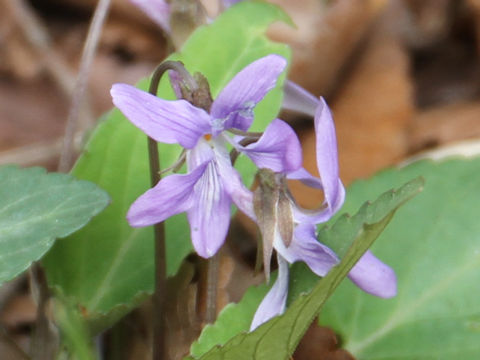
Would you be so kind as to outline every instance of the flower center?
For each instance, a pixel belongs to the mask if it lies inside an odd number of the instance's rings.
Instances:
[[[212,138],[212,134],[206,134],[205,136],[204,134],[204,139],[207,139],[205,140],[210,141]]]

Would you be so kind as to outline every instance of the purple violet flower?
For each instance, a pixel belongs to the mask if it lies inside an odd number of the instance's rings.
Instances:
[[[166,33],[170,33],[170,5],[167,1],[163,0],[130,0],[133,4],[139,8],[154,22]]]
[[[171,10],[170,5],[167,1],[163,0],[130,0],[133,4],[139,8],[154,22],[166,33],[170,33],[170,20]],[[221,3],[223,10],[242,0],[223,0]]]
[[[320,101],[304,90],[291,82],[286,84],[286,94],[283,105],[290,109],[300,109],[308,114],[314,111],[316,142],[317,166],[322,179],[315,178],[302,168],[287,174],[287,178],[299,180],[310,186],[323,189],[325,198],[324,208],[316,212],[306,211],[292,204],[295,226],[293,237],[288,248],[281,236],[277,226],[273,245],[277,252],[279,269],[276,281],[258,308],[251,324],[251,331],[272,318],[283,313],[285,309],[288,289],[288,263],[303,261],[319,276],[325,276],[331,268],[340,261],[334,252],[316,239],[315,232],[316,224],[325,222],[342,206],[345,196],[345,190],[339,178],[337,148],[334,125],[330,110],[321,97]],[[371,252],[367,251],[351,270],[348,276],[355,284],[368,293],[385,298],[396,296],[396,277],[394,271],[374,256]]]
[[[207,258],[215,254],[224,242],[230,221],[230,206],[232,201],[243,211],[249,210],[251,193],[242,183],[239,174],[232,166],[227,146],[227,142],[253,159],[280,172],[286,172],[298,169],[301,165],[301,152],[297,151],[298,141],[284,141],[295,136],[293,130],[281,120],[276,120],[271,123],[257,143],[244,148],[225,132],[229,129],[248,130],[253,120],[253,108],[276,84],[278,76],[284,71],[287,61],[279,55],[269,55],[252,63],[239,72],[222,90],[212,104],[210,113],[183,100],[164,100],[126,84],[114,84],[111,93],[114,103],[131,122],[156,141],[166,143],[178,143],[186,149],[187,173],[167,176],[136,200],[128,211],[127,218],[131,226],[138,227],[148,226],[163,221],[169,217],[182,212],[187,212],[194,248],[200,256]]]

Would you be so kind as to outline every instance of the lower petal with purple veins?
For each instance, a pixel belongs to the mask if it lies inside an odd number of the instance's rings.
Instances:
[[[224,243],[227,233],[230,220],[230,211],[231,199],[229,195],[225,190],[222,180],[218,173],[217,165],[215,160],[211,160],[208,164],[202,176],[196,184],[193,190],[193,205],[187,212],[191,230],[191,236],[194,248],[199,255],[205,258],[213,256]]]
[[[217,143],[222,140],[219,137],[214,148],[215,155],[220,175],[223,183],[226,190],[237,207],[244,213],[252,219],[255,220],[255,216],[253,208],[253,195],[251,191],[245,187],[239,174],[233,167],[231,163],[228,151],[222,143]]]

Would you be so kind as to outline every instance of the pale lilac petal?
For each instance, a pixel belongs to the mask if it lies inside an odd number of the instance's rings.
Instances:
[[[211,110],[211,114],[214,120],[213,126],[215,135],[224,129],[235,128],[245,131],[249,128],[253,120],[253,109],[276,84],[279,76],[284,70],[288,62],[281,56],[272,54],[255,61],[247,66],[236,75],[223,89],[213,102]]]
[[[314,176],[310,174],[307,170],[302,167],[300,169],[290,172],[287,174],[287,178],[291,180],[298,180],[310,187],[311,187],[319,189],[323,189],[323,186],[320,178]]]
[[[297,179],[302,181],[308,185],[317,188],[322,188],[324,193],[324,205],[320,210],[316,211],[306,210],[298,208],[294,211],[295,220],[299,222],[310,222],[318,224],[329,220],[342,206],[345,198],[345,189],[339,177],[338,158],[335,129],[331,113],[323,98],[320,98],[315,114],[316,150],[317,166],[321,179],[318,179],[312,176],[305,170],[301,169],[293,173],[288,174],[288,179]]]
[[[183,97],[182,95],[181,86],[182,78],[178,72],[173,70],[169,70],[168,73],[170,80],[171,85],[175,95],[177,99],[181,99]]]
[[[227,8],[243,0],[223,0],[223,4],[225,8]]]
[[[302,163],[302,149],[297,136],[291,127],[286,123],[279,119],[275,119],[267,128],[259,140],[255,143],[251,144],[246,147],[239,147],[239,150],[245,153],[256,164],[258,168],[267,168],[275,172],[284,173],[290,172],[299,169]]]
[[[288,291],[288,276],[289,271],[288,264],[281,256],[277,256],[279,268],[278,271],[278,276],[274,284],[259,306],[255,314],[251,324],[250,331],[254,330],[259,326],[274,317],[282,314],[285,310]]]
[[[131,206],[127,214],[127,219],[132,227],[142,227],[152,225],[165,220],[169,217],[187,210],[193,205],[193,189],[195,184],[203,174],[208,162],[199,166],[189,173],[180,175],[178,174],[171,175],[161,180],[157,185],[140,196]]]
[[[205,163],[207,161],[214,159],[215,155],[214,151],[208,142],[204,138],[200,138],[196,146],[192,149],[186,153],[186,157],[187,167],[189,170],[194,169],[201,164]]]
[[[364,291],[373,295],[384,298],[390,298],[396,296],[397,292],[397,280],[394,270],[375,257],[371,251],[367,251],[360,259],[357,263],[351,270],[348,276],[354,283]]]
[[[339,177],[337,145],[335,131],[332,115],[328,107],[323,98],[321,98],[321,103],[318,107],[315,114],[316,151],[317,159],[317,165],[323,185],[325,199],[332,215],[340,209],[344,201],[345,195],[345,189]]]
[[[291,81],[287,80],[284,85],[284,95],[282,107],[284,109],[294,111],[315,117],[316,110],[320,103],[319,99],[298,85]]]
[[[126,84],[114,84],[111,90],[113,102],[131,122],[148,135],[157,141],[165,143],[178,143],[185,148],[189,149],[195,146],[200,137],[211,132],[210,117],[204,110],[196,107],[184,100],[178,100],[172,101],[161,99],[148,93]]]
[[[320,276],[325,276],[332,267],[338,263],[338,258],[334,252],[326,246],[317,241],[315,234],[315,228],[313,224],[300,224],[296,226],[293,239],[289,247],[286,247],[280,237],[276,235],[274,246],[278,253],[290,263],[301,261],[305,262],[313,272]]]
[[[230,156],[226,145],[228,137],[221,135],[213,140],[215,145],[214,150],[220,175],[223,183],[232,200],[239,209],[253,220],[255,221],[256,217],[253,208],[253,194],[249,189],[245,187],[239,174],[233,167],[230,160]]]
[[[196,252],[201,256],[205,258],[213,256],[224,243],[227,233],[230,220],[230,209],[231,199],[225,189],[218,171],[217,165],[215,159],[209,162],[201,178],[199,178],[194,188],[193,205],[187,212],[190,225],[192,242]]]
[[[171,32],[170,31],[170,23],[169,25],[170,17],[170,5],[164,0],[130,0],[133,4],[140,8],[141,10],[167,33]]]
[[[325,222],[329,220],[332,216],[331,209],[325,206],[321,206],[319,210],[311,209],[305,209],[297,206],[293,208],[293,213],[295,221],[299,223],[309,223],[320,224]]]

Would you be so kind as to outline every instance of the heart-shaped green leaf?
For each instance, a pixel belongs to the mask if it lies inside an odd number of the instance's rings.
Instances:
[[[11,279],[28,268],[32,262],[41,258],[53,244],[56,238],[67,236],[82,227],[95,215],[105,208],[109,201],[108,195],[91,182],[77,180],[69,175],[54,173],[46,173],[45,169],[39,168],[32,168],[22,169],[15,166],[2,166],[0,170],[0,284]]]
[[[322,324],[330,326],[340,334],[343,346],[358,359],[392,360],[423,359],[478,359],[480,352],[480,247],[480,171],[480,159],[465,160],[457,159],[437,163],[426,161],[419,162],[402,169],[385,171],[369,180],[355,183],[349,190],[346,208],[351,209],[358,205],[365,197],[372,197],[387,188],[414,176],[422,175],[426,181],[425,190],[411,202],[404,206],[375,244],[372,250],[376,255],[395,269],[398,279],[398,296],[392,299],[382,300],[361,292],[348,282],[342,284],[326,305],[320,318]]]

